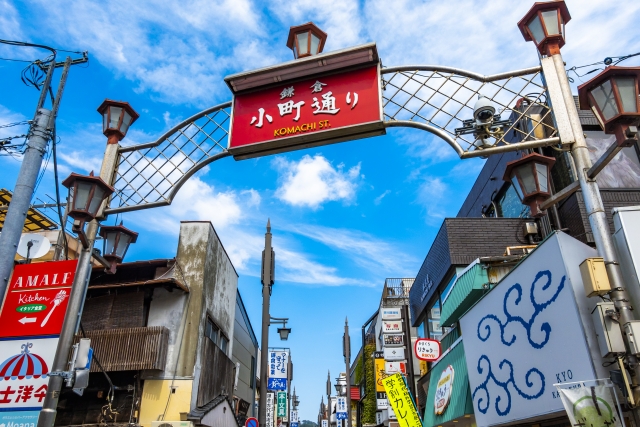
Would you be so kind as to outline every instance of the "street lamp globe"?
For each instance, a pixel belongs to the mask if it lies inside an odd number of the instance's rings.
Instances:
[[[525,156],[520,159],[507,163],[503,180],[511,182],[523,204],[529,205],[532,217],[542,217],[545,213],[538,208],[539,203],[550,197],[550,169],[555,162],[554,158],[535,153]]]
[[[526,41],[533,41],[541,55],[551,56],[560,52],[560,48],[565,44],[565,24],[570,21],[571,17],[564,0],[556,0],[548,2],[536,2],[522,19],[518,22],[518,26],[523,36]]]
[[[112,267],[117,263],[121,263],[127,251],[130,244],[136,242],[139,233],[137,233],[124,227],[122,224],[115,226],[101,226],[99,234],[103,239],[103,257],[112,263]]]
[[[610,66],[592,79],[578,87],[580,109],[592,109],[601,126],[607,134],[615,134],[619,142],[626,139],[625,132],[628,127],[640,123],[640,100],[638,96],[639,92],[640,67],[624,67]]]
[[[102,203],[105,200],[114,192],[114,188],[109,185],[99,177],[93,176],[93,172],[88,176],[72,173],[61,184],[69,189],[69,198],[70,208],[67,214],[75,220],[83,222],[90,221],[95,218]]]
[[[298,59],[319,54],[323,49],[328,35],[312,22],[307,23],[302,25],[290,27],[290,30],[286,46],[293,50],[294,58]]]
[[[123,139],[126,135],[129,127],[139,118],[139,114],[126,102],[105,99],[97,110],[103,116],[103,134],[108,137],[108,143],[113,144]]]
[[[277,331],[279,333],[281,340],[285,341],[288,340],[288,337],[291,332],[291,328],[288,328],[284,327],[282,328],[278,328]]]

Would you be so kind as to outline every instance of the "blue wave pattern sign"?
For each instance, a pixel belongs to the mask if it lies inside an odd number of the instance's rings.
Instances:
[[[460,320],[476,421],[479,427],[504,423],[564,410],[562,402],[553,384],[595,378],[576,298],[582,298],[581,304],[591,303],[584,295],[578,266],[587,256],[595,256],[593,249],[564,234],[557,234],[547,240],[521,263]]]

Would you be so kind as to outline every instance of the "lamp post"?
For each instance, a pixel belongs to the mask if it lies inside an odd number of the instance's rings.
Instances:
[[[347,421],[343,427],[349,427],[352,423],[351,415],[352,415],[351,407],[350,372],[350,339],[348,322],[348,318],[345,318],[344,334],[343,339],[343,350],[346,369],[345,378],[345,392],[347,407]]]
[[[327,380],[326,384],[327,402],[327,409],[326,414],[328,427],[331,427],[331,413],[332,409],[331,398],[331,386],[330,371],[328,370]]]
[[[64,378],[59,374],[66,370],[69,354],[80,320],[87,286],[90,278],[93,247],[98,231],[99,224],[96,219],[102,217],[106,204],[106,200],[113,191],[111,186],[118,161],[119,141],[124,138],[130,125],[138,118],[138,114],[127,103],[105,100],[98,110],[103,116],[103,133],[108,139],[99,177],[85,176],[73,174],[62,183],[70,189],[71,209],[68,214],[74,219],[74,230],[78,232],[83,246],[78,258],[78,265],[70,293],[68,305],[51,370],[59,375],[50,375],[46,394],[38,421],[38,427],[50,427],[54,425],[58,402]],[[126,251],[126,247],[119,247],[124,249],[122,256]],[[83,226],[87,223],[86,232]],[[129,244],[136,239],[131,238]],[[121,108],[120,111],[111,108]],[[119,113],[118,120],[114,119]],[[125,118],[125,111],[129,118]]]
[[[597,182],[589,173],[592,164],[580,121],[562,59],[560,48],[564,43],[564,26],[571,18],[563,0],[535,4],[518,24],[526,41],[534,41],[541,55],[541,64],[548,90],[549,100],[553,108],[561,143],[571,145],[571,152],[576,168],[579,183],[598,253],[604,259],[608,276],[611,283],[610,297],[619,315],[619,322],[621,326],[635,320],[621,272]],[[604,119],[614,120],[613,105],[620,110],[622,98],[618,92],[613,94],[613,101],[607,89],[616,87],[616,82],[608,84],[602,78],[602,89],[598,89],[599,79],[588,87],[592,89],[588,99],[595,101],[596,109],[601,111]],[[627,353],[625,357],[625,364],[636,373],[632,377],[630,405],[634,408],[640,397],[640,386],[638,382],[640,371],[637,356]],[[627,88],[629,80],[622,80],[622,86]],[[629,336],[623,335],[629,349]],[[627,106],[632,107],[632,103],[627,102]],[[606,101],[599,104],[598,99]],[[633,412],[637,416],[637,407]],[[615,74],[612,70],[610,76]]]

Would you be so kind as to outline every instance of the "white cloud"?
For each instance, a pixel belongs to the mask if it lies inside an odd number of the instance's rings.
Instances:
[[[312,261],[302,253],[282,248],[278,248],[276,255],[277,265],[283,269],[282,274],[276,269],[276,279],[280,280],[297,283],[327,286],[358,285],[356,286],[374,286],[373,282],[360,279],[345,278],[338,275],[336,267],[331,267]]]
[[[331,248],[339,251],[359,265],[369,271],[376,271],[382,274],[387,273],[397,275],[413,274],[417,261],[414,257],[402,252],[397,244],[391,243],[374,237],[367,233],[355,230],[309,225],[292,226],[291,231],[322,243]]]
[[[342,163],[336,169],[324,156],[318,155],[313,157],[306,155],[298,162],[288,161],[283,157],[276,157],[272,163],[281,173],[281,185],[276,192],[276,197],[285,202],[294,206],[304,206],[316,209],[324,202],[341,200],[348,202],[354,200],[360,174],[360,164],[346,170]]]
[[[379,205],[380,205],[384,197],[385,197],[392,192],[389,190],[387,190],[385,191],[374,199],[374,204]]]
[[[425,221],[429,224],[435,225],[441,221],[446,215],[446,210],[444,202],[444,198],[449,192],[449,186],[439,177],[427,177],[419,187],[416,201],[424,207],[426,214]]]

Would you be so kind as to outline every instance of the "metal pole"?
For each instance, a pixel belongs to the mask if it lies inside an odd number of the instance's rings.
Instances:
[[[347,420],[345,420],[345,425],[342,427],[348,427],[352,424],[351,419],[352,412],[351,409],[351,398],[350,365],[350,340],[348,322],[348,318],[345,318],[344,336],[343,341],[345,357],[346,373],[346,391],[347,413]]]
[[[619,315],[619,322],[621,326],[634,320],[633,309],[630,303],[622,276],[600,192],[595,178],[591,179],[586,174],[592,165],[584,135],[561,55],[559,53],[542,59],[541,62],[562,143],[572,142],[571,154],[575,164],[581,191],[598,253],[604,260],[612,289],[610,296]],[[629,352],[629,337],[623,333],[627,350],[626,361],[630,368],[634,371],[632,389],[636,403],[640,397],[640,387],[637,382],[640,377],[640,368],[637,357]],[[640,408],[634,408],[634,412],[637,416]]]
[[[72,286],[68,304],[51,371],[56,372],[66,371],[73,339],[77,331],[82,313],[86,291],[88,286],[92,268],[91,261],[91,256],[99,225],[97,221],[93,220],[87,225],[86,234],[89,244],[87,248],[83,248],[78,259],[78,265]],[[43,407],[38,420],[37,427],[53,427],[56,415],[58,402],[64,379],[60,376],[50,376],[46,395],[43,403]],[[107,144],[99,176],[108,183],[112,183],[114,174],[118,163],[119,149],[119,144]],[[107,204],[103,204],[100,211],[104,210]]]
[[[260,385],[259,414],[259,423],[260,427],[265,427],[266,417],[266,403],[268,372],[268,345],[270,318],[270,302],[271,286],[274,282],[274,267],[273,250],[271,245],[272,239],[270,220],[267,221],[267,231],[265,234],[265,248],[263,252],[261,281],[263,285],[262,290],[263,301],[262,318],[262,333],[261,344],[262,350],[261,354]]]
[[[332,407],[331,402],[331,385],[330,372],[328,369],[328,374],[327,378],[326,389],[328,401],[327,402],[327,421],[328,427],[331,427],[331,418],[330,420]]]
[[[47,129],[51,112],[43,108],[39,108],[36,113],[35,119],[29,133],[27,144],[17,181],[15,186],[10,204],[7,211],[0,239],[0,302],[4,299],[13,267],[18,244],[22,233],[30,203],[34,193],[36,183],[49,138]]]

